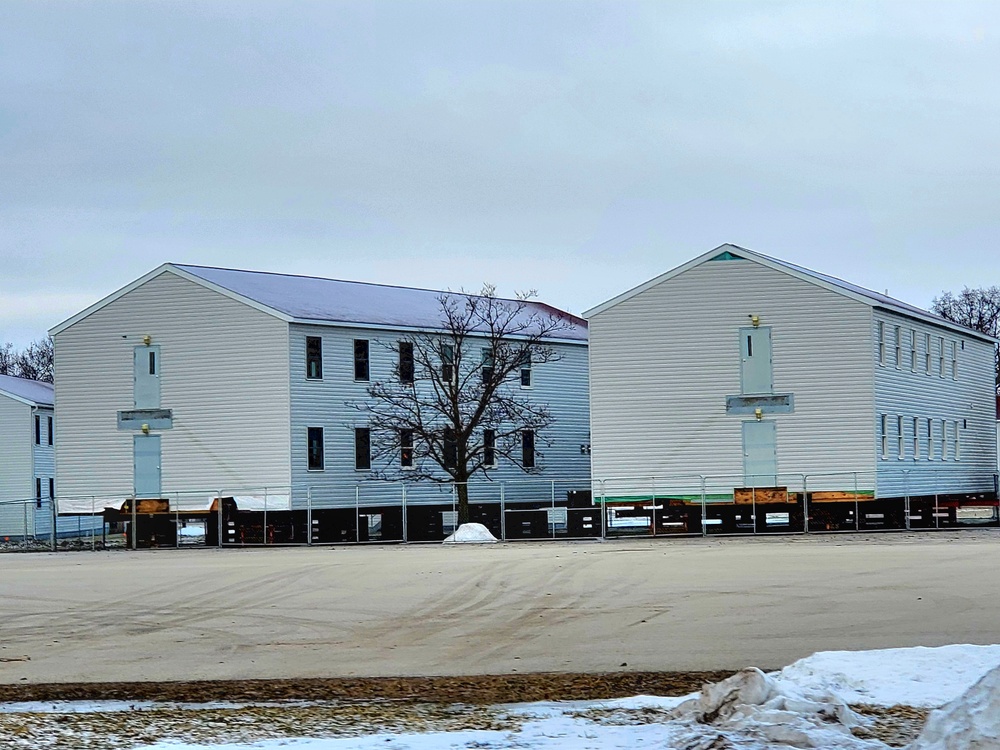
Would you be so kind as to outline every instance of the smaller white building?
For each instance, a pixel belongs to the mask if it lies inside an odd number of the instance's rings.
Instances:
[[[0,374],[0,540],[47,535],[51,529],[51,499],[55,494],[54,447],[54,394],[52,384]]]

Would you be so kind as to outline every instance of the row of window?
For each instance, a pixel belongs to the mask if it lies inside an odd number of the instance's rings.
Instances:
[[[325,471],[324,427],[307,427],[307,467],[309,471]],[[372,444],[370,428],[359,427],[354,429],[355,469],[366,471],[371,469],[372,461]],[[414,430],[402,428],[399,432],[399,467],[405,469],[414,467]],[[535,468],[535,435],[533,430],[522,430],[520,434],[522,463],[525,468]],[[494,429],[483,429],[483,457],[485,467],[493,467],[497,466],[496,434]],[[457,464],[457,444],[449,439],[446,431],[443,449],[445,466],[449,468]]]
[[[967,425],[965,420],[951,420],[930,418],[882,415],[880,417],[880,436],[881,456],[883,460],[890,458],[890,451],[894,446],[896,457],[900,459],[910,458],[917,460],[922,458],[928,460],[961,460],[961,435]],[[896,442],[893,447],[890,443],[892,438]]]
[[[47,435],[47,445],[53,445],[53,416],[44,417],[47,423],[47,429],[43,432],[41,415],[36,414],[34,417],[34,443],[37,445],[43,445],[43,435]]]
[[[323,337],[306,336],[306,379],[311,380],[323,380]],[[397,342],[397,375],[401,383],[414,383],[416,373],[413,342],[402,340]],[[360,382],[370,381],[370,342],[366,339],[354,339],[353,344],[353,354],[354,380]],[[441,344],[439,352],[441,379],[446,382],[452,382],[455,377],[455,354],[453,344]],[[481,370],[483,383],[493,380],[495,362],[493,352],[485,347],[481,352]],[[519,363],[519,376],[521,387],[531,387],[531,361],[530,352],[526,352]]]
[[[964,341],[947,340],[942,336],[937,336],[935,343],[930,333],[923,333],[923,347],[919,346],[920,338],[916,329],[912,328],[905,332],[899,324],[892,327],[892,341],[887,341],[887,325],[882,321],[878,321],[878,360],[881,367],[890,364],[889,358],[896,369],[902,369],[907,365],[912,373],[921,370],[928,375],[936,374],[942,378],[949,376],[954,380],[958,380],[958,352],[960,347],[964,350]]]

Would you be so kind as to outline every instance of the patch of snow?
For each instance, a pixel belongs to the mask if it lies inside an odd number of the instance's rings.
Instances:
[[[468,523],[460,525],[457,530],[445,539],[443,543],[447,544],[462,543],[495,543],[498,541],[484,525],[477,523]]]
[[[840,651],[820,652],[795,662],[773,675],[778,685],[789,685],[807,696],[833,695],[845,703],[890,706],[938,707],[958,697],[989,671],[1000,665],[1000,645],[983,646],[962,644],[932,648],[922,647],[858,651]]]
[[[989,672],[964,694],[945,706],[931,713],[923,730],[916,741],[910,746],[910,750],[995,750],[1000,747],[1000,667]]]

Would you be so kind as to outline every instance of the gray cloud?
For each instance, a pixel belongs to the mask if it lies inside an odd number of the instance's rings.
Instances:
[[[722,242],[732,241],[925,304],[941,289],[997,283],[1000,180],[995,73],[1000,67],[1000,11],[994,3],[558,2],[39,3],[9,0],[0,9],[0,339],[25,340],[166,260],[255,268],[434,287],[475,288],[488,279],[506,292],[534,286],[546,300],[579,312]]]

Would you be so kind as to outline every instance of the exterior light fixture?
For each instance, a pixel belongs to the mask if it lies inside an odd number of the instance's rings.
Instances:
[[[758,315],[749,315],[753,327],[755,328],[759,327],[760,323],[760,319]]]
[[[763,412],[761,408],[757,407],[754,411],[754,415],[757,421],[761,421],[763,417]]]
[[[148,423],[143,423],[141,427],[141,430],[143,434],[147,434],[148,435],[150,431],[150,428]]]
[[[144,344],[144,345],[149,346],[151,343],[151,335],[147,334],[143,336],[142,340]]]

